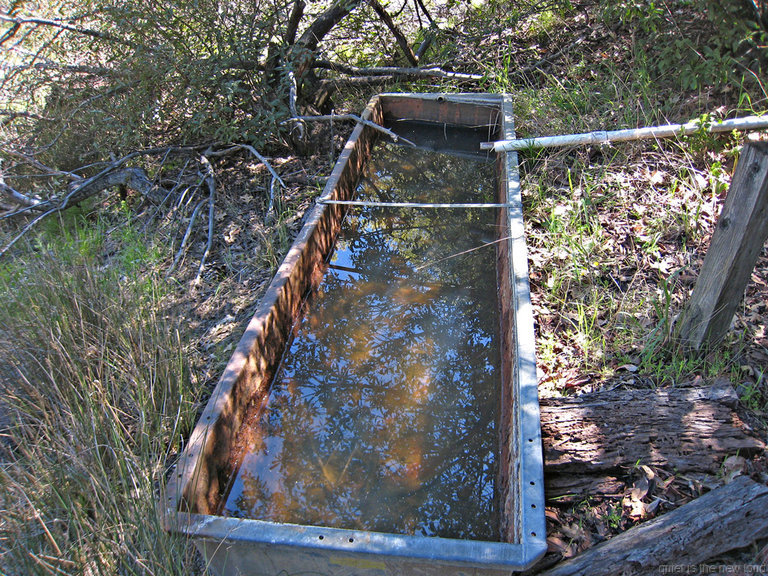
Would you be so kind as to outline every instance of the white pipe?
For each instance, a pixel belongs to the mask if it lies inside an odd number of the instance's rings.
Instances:
[[[662,138],[693,134],[703,129],[709,132],[729,132],[735,130],[742,131],[764,129],[768,128],[768,115],[730,119],[703,124],[698,120],[683,124],[678,124],[611,131],[596,131],[587,133],[497,141],[480,143],[481,150],[493,150],[497,152],[563,146],[573,146],[587,144],[602,144],[651,138]]]

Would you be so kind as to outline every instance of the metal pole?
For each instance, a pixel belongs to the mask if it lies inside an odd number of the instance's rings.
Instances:
[[[754,116],[704,123],[697,120],[684,124],[678,124],[611,131],[596,131],[587,133],[508,140],[480,143],[481,150],[492,150],[499,152],[540,148],[584,145],[585,144],[606,144],[625,141],[654,138],[664,138],[692,134],[703,130],[709,132],[729,132],[735,130],[743,131],[764,129],[768,128],[768,115],[763,116]]]

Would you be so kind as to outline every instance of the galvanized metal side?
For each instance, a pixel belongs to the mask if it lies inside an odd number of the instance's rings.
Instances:
[[[515,519],[507,523],[507,540],[520,542],[524,548],[523,558],[526,565],[531,565],[545,553],[547,547],[545,530],[543,464],[535,348],[534,321],[530,295],[528,260],[523,217],[523,208],[517,152],[503,152],[501,157],[503,177],[501,202],[511,204],[503,213],[507,235],[509,281],[511,286],[512,332],[511,342],[513,358],[511,401],[513,402],[511,434],[507,439],[510,444],[507,449],[512,457],[510,474],[516,474],[516,481],[511,483],[505,506]],[[506,139],[514,139],[515,131],[511,97],[505,96],[502,105],[504,134]]]
[[[164,504],[168,528],[190,536],[218,574],[280,575],[298,573],[338,575],[423,574],[428,575],[469,574],[500,574],[529,567],[545,551],[543,482],[532,318],[527,271],[527,253],[522,225],[522,205],[515,152],[502,157],[504,200],[515,205],[503,210],[509,232],[507,281],[513,306],[510,314],[514,361],[510,381],[512,430],[506,440],[513,472],[505,498],[512,508],[508,542],[484,542],[376,533],[221,517],[215,515],[222,484],[222,463],[229,461],[232,440],[254,395],[265,393],[271,364],[276,361],[304,293],[315,283],[316,263],[330,250],[345,207],[325,204],[315,207],[278,272],[218,384],[179,463]],[[489,107],[500,106],[495,113],[504,126],[504,138],[515,137],[510,102],[505,97],[481,95],[429,95],[427,105],[406,101],[406,95],[386,95],[405,114],[420,107],[430,118],[438,113],[438,103],[448,101],[450,121],[490,122]],[[357,173],[367,156],[373,136],[359,124],[341,155],[321,198],[325,200],[347,199],[357,182]],[[380,123],[383,118],[382,99],[374,98],[362,116]],[[479,110],[467,111],[453,104],[478,105]]]
[[[278,576],[298,573],[339,576],[354,574],[360,576],[406,575],[419,574],[434,576],[500,576],[525,567],[523,562],[524,546],[497,542],[487,542],[359,531],[207,516],[192,517],[190,534],[210,565],[220,574],[255,575],[268,574]]]

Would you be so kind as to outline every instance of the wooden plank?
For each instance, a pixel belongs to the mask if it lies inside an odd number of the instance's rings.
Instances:
[[[768,235],[768,142],[746,143],[740,156],[729,192],[720,216],[698,280],[688,304],[681,317],[676,330],[676,342],[689,349],[699,350],[715,344],[721,340],[727,331],[737,307],[741,300],[755,264]]]
[[[726,485],[718,488],[666,514],[632,528],[543,573],[539,576],[571,576],[587,574],[591,576],[659,574],[666,570],[670,573],[699,573],[684,570],[688,568],[698,569],[699,565],[709,559],[733,549],[745,547],[768,533],[768,487],[741,475]]]
[[[596,490],[603,495],[611,495],[611,491],[621,491],[617,478],[637,463],[670,468],[682,473],[691,472],[716,474],[725,458],[733,454],[748,455],[764,451],[766,445],[753,435],[732,409],[738,397],[727,379],[718,379],[710,386],[683,388],[616,390],[556,399],[541,399],[541,416],[547,495],[549,499]]]

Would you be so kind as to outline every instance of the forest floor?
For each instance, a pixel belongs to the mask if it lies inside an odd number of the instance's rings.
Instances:
[[[533,299],[536,323],[541,397],[580,394],[619,387],[648,388],[702,384],[724,376],[730,380],[741,397],[738,414],[764,441],[768,438],[768,250],[764,247],[726,342],[702,359],[671,353],[665,348],[677,315],[692,290],[729,185],[743,136],[702,137],[528,153],[521,156]],[[204,244],[201,240],[174,274],[178,287],[175,311],[198,336],[199,361],[207,388],[214,385],[271,278],[272,272],[301,226],[303,215],[321,189],[352,125],[338,122],[333,131],[324,123],[311,126],[311,156],[283,155],[272,162],[289,186],[283,193],[276,223],[265,223],[265,200],[254,191],[254,181],[267,182],[266,170],[256,162],[235,158],[217,171],[223,192],[216,206],[216,249],[200,285],[191,285]],[[677,105],[660,107],[651,93],[621,101],[616,109],[602,110],[588,101],[595,90],[633,91],[630,78],[619,71],[637,65],[632,26],[614,29],[599,25],[587,11],[562,19],[547,45],[526,45],[526,36],[506,30],[479,38],[467,32],[464,41],[487,47],[500,43],[520,48],[505,64],[510,72],[535,68],[521,90],[513,84],[507,87],[522,107],[517,130],[526,136],[626,127],[626,115],[637,125],[686,121],[706,113],[723,116],[736,106],[737,91],[730,85],[669,89]],[[627,500],[588,495],[549,504],[547,514],[549,551],[542,566],[551,566],[652,517],[686,503],[721,482],[723,477],[704,480],[675,475],[673,470],[656,469],[664,488],[643,496],[645,504],[662,501],[649,512],[638,513]],[[711,561],[723,563],[765,564],[768,553],[764,543]],[[765,453],[743,464],[743,472],[768,483],[768,462]],[[537,91],[550,95],[567,77],[572,93],[560,92],[559,110],[546,110]],[[367,95],[361,94],[336,111],[360,114]],[[641,473],[636,466],[624,472],[628,495]],[[635,105],[631,115],[621,108]]]
[[[718,137],[701,134],[693,137],[521,154],[521,166],[536,331],[540,397],[576,395],[620,387],[653,389],[729,379],[741,400],[736,412],[757,436],[768,442],[768,246],[763,248],[726,341],[703,357],[681,354],[667,347],[675,320],[695,284],[745,136],[734,134]],[[721,80],[712,58],[698,60],[699,34],[717,34],[716,26],[697,11],[657,13],[658,26],[672,28],[689,44],[658,51],[671,62],[649,61],[649,43],[656,37],[628,16],[610,19],[591,3],[570,10],[534,16],[512,29],[491,8],[465,26],[455,25],[455,41],[442,57],[459,71],[504,71],[477,85],[449,85],[428,81],[388,86],[387,90],[430,91],[505,91],[514,95],[519,135],[533,136],[689,121],[707,114],[714,118],[755,113],[768,108],[768,97],[758,73],[746,68],[741,83]],[[286,144],[270,151],[270,162],[284,180],[274,214],[267,214],[270,177],[265,167],[247,154],[231,154],[214,165],[217,182],[214,244],[199,282],[195,280],[207,240],[203,231],[193,234],[189,247],[168,279],[156,314],[183,328],[185,352],[196,389],[191,410],[199,414],[283,257],[302,225],[302,218],[320,192],[353,126],[347,122],[309,124],[308,154],[302,155]],[[551,566],[646,520],[685,503],[726,480],[727,473],[705,480],[676,476],[673,470],[657,469],[663,487],[643,495],[644,513],[626,501],[588,495],[547,504],[548,551],[543,565]],[[124,264],[125,242],[144,242],[143,263],[161,277],[169,268],[189,221],[188,213],[161,210],[129,192],[120,213],[132,212],[130,228],[112,219],[98,245],[96,259],[104,269]],[[724,564],[767,564],[766,541],[711,561]],[[335,103],[336,112],[360,113],[372,91],[351,91]],[[741,472],[768,484],[768,458],[765,453],[739,464]],[[78,209],[81,216],[114,210],[115,195]],[[628,495],[641,474],[638,466],[623,472]],[[148,274],[141,266],[132,273]]]

